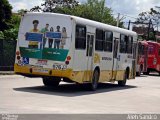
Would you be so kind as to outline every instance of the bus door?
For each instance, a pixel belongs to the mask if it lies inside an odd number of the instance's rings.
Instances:
[[[138,55],[138,50],[139,48],[137,43],[133,43],[133,47],[132,48],[133,52],[133,56],[132,67],[132,71],[133,69],[132,73],[132,77],[135,78],[136,76],[136,62],[138,64],[137,60],[136,59],[138,58],[137,53]]]
[[[95,40],[94,34],[87,33],[87,47],[86,51],[87,63],[87,77],[90,81],[92,77],[92,74],[93,62],[93,58],[94,54],[93,55],[94,49],[94,38]]]
[[[148,57],[148,46],[145,45],[144,48],[144,69],[143,69],[145,73],[147,71],[147,67]]]
[[[117,72],[118,66],[118,60],[119,60],[118,56],[119,42],[119,38],[114,38],[114,42],[113,53],[113,61],[112,74],[112,79],[116,79]]]

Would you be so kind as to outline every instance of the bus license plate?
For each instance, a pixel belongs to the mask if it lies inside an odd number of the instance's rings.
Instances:
[[[48,73],[48,70],[47,69],[39,68],[33,68],[33,72],[37,72],[44,73]]]
[[[53,67],[53,69],[58,70],[66,70],[67,69],[67,65],[54,64]]]

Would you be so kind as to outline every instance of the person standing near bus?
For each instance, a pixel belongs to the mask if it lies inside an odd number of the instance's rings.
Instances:
[[[62,29],[62,35],[61,46],[59,46],[63,49],[65,44],[66,44],[67,35],[66,28],[64,26]]]
[[[54,42],[54,48],[59,49],[60,45],[61,38],[56,38]],[[55,31],[60,33],[61,31],[60,30],[60,26],[55,27],[57,28],[57,31]]]
[[[53,40],[53,38],[49,38],[48,40],[48,44],[49,48],[52,48]],[[52,26],[50,29],[50,32],[54,32],[54,30]]]
[[[46,28],[42,28],[41,31],[42,34],[43,32],[43,49],[45,46],[47,38],[46,40],[45,36],[45,33],[50,30],[48,30],[49,24],[47,23],[45,27]],[[41,49],[42,47],[42,42],[40,47]]]
[[[33,29],[30,30],[30,32],[39,33],[39,31],[38,27],[39,21],[37,20],[33,20]],[[38,48],[38,41],[29,41],[28,48]]]

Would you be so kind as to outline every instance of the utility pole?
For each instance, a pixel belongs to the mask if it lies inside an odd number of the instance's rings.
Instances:
[[[150,19],[148,27],[148,36],[147,37],[149,41],[150,34],[149,36],[150,32],[151,20],[152,19]]]
[[[120,17],[120,13],[118,13],[117,22],[117,27],[119,27]]]
[[[129,20],[128,26],[128,30],[130,30],[130,26],[131,20]]]

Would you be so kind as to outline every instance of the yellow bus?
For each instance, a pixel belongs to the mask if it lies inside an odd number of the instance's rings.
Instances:
[[[30,77],[42,77],[43,82],[45,86],[59,86],[60,81],[81,83],[89,83],[92,90],[96,90],[98,83],[103,82],[109,82],[118,81],[118,85],[123,86],[126,84],[126,79],[135,79],[136,53],[137,35],[135,32],[102,23],[78,17],[74,16],[54,13],[26,13],[23,17],[20,25],[17,46],[16,51],[16,55],[14,69],[15,73]]]

